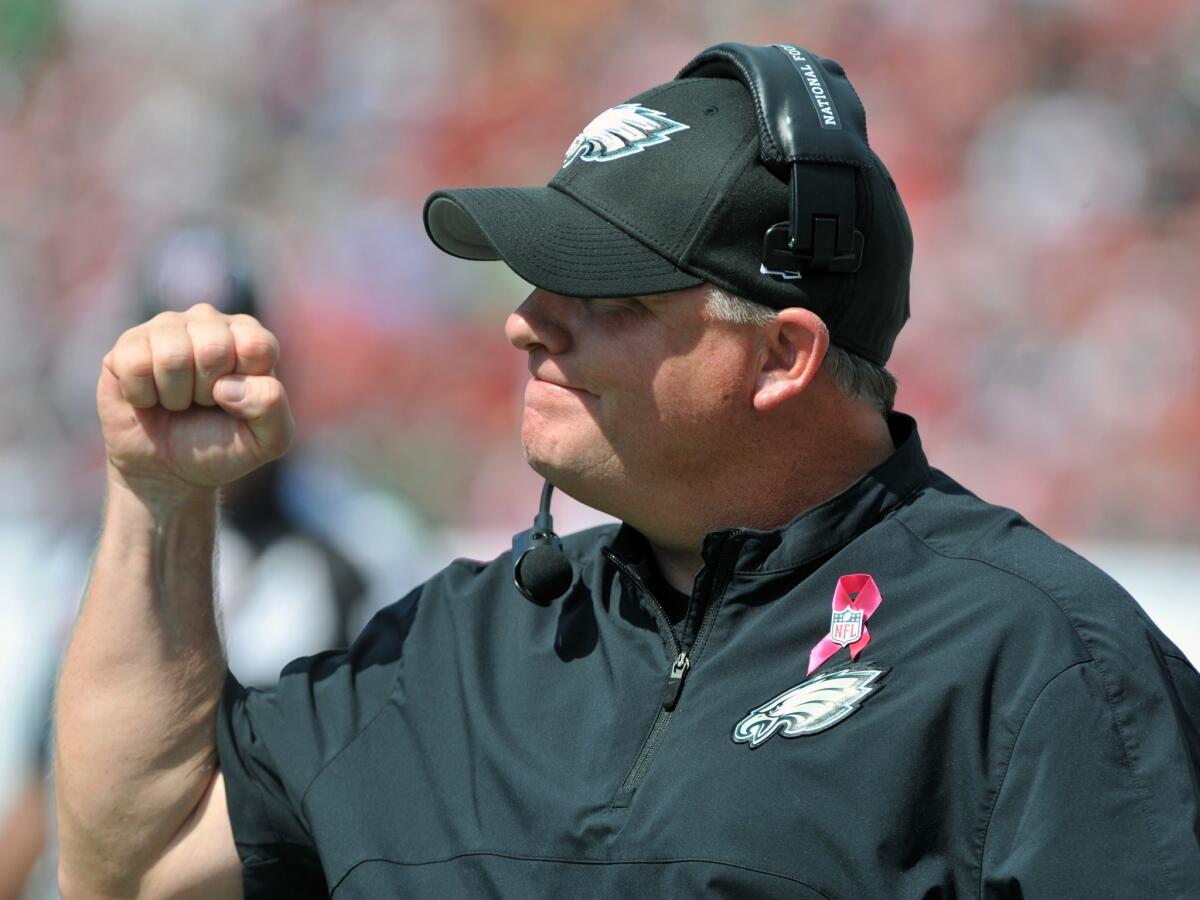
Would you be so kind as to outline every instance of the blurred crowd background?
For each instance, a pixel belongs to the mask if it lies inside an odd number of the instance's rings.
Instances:
[[[722,40],[796,43],[841,60],[866,104],[872,145],[890,166],[908,206],[916,237],[912,314],[890,366],[900,379],[898,407],[917,416],[931,460],[989,500],[1016,507],[1041,528],[1087,551],[1127,585],[1194,659],[1200,655],[1200,303],[1200,9],[1193,0],[745,0],[253,0],[0,0],[0,691],[0,900],[14,896],[47,826],[46,727],[54,667],[82,589],[102,497],[104,467],[92,396],[101,355],[147,308],[155,248],[184,223],[235,234],[260,312],[282,339],[284,376],[299,421],[296,448],[223,539],[221,572],[234,670],[250,681],[266,680],[272,665],[353,631],[367,615],[458,554],[493,557],[533,516],[539,483],[523,464],[516,434],[526,362],[505,343],[501,323],[525,289],[501,264],[466,264],[435,251],[422,230],[420,204],[435,187],[545,183],[575,134],[598,112],[672,75],[701,48]],[[178,264],[183,295],[212,285],[201,251]],[[49,851],[25,889],[27,897],[54,897]],[[596,522],[597,514],[561,501],[560,531]]]

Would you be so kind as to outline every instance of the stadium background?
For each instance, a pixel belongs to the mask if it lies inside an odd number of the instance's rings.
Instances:
[[[150,239],[178,217],[202,211],[235,220],[251,238],[299,427],[289,491],[295,505],[374,574],[374,602],[385,602],[456,554],[494,556],[534,513],[539,484],[522,463],[516,434],[525,362],[504,342],[502,322],[525,288],[499,264],[464,264],[435,251],[421,228],[420,204],[433,187],[545,183],[574,135],[599,111],[669,77],[698,50],[719,40],[792,41],[841,60],[865,101],[872,144],[892,169],[907,203],[916,236],[912,317],[890,365],[901,381],[898,407],[917,416],[931,460],[988,499],[1018,508],[1036,524],[1094,558],[1126,584],[1193,659],[1200,658],[1200,307],[1200,11],[1192,0],[850,0],[834,3],[703,0],[413,0],[204,2],[200,0],[0,0],[0,508],[0,689],[8,696],[56,658],[83,581],[102,491],[102,458],[92,400],[98,359],[136,313],[132,266]],[[595,514],[561,502],[560,531],[595,522]],[[39,730],[44,714],[0,728]]]

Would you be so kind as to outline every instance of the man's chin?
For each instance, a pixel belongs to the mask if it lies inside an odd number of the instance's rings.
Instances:
[[[529,467],[540,477],[548,481],[558,489],[566,493],[572,493],[572,488],[578,489],[583,480],[577,468],[570,465],[566,465],[561,461],[547,455],[534,452],[525,447],[525,460]]]
[[[609,508],[618,494],[613,490],[614,486],[610,477],[606,477],[602,467],[588,467],[579,464],[578,460],[573,460],[569,463],[538,453],[526,445],[525,450],[525,461],[537,475],[551,483],[559,491],[588,506],[614,516],[619,516],[615,510]]]
[[[556,423],[545,421],[542,417],[532,414],[527,408],[521,435],[525,462],[540,476],[559,486],[559,481],[571,481],[573,474],[576,478],[583,465],[585,447],[577,446],[578,442],[570,439],[574,436],[569,429],[555,427]]]

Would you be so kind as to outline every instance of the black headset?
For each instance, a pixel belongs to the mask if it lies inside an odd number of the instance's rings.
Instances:
[[[864,235],[855,226],[856,170],[872,164],[873,155],[867,144],[865,111],[841,64],[791,44],[753,45],[722,43],[704,50],[680,70],[678,77],[724,77],[741,81],[753,99],[760,137],[760,157],[766,167],[789,182],[789,220],[769,227],[764,236],[763,271],[781,280],[797,273],[818,272],[853,273],[861,266]],[[800,191],[802,165],[804,191]]]
[[[780,280],[789,280],[808,272],[853,273],[861,266],[864,239],[855,222],[856,194],[855,169],[869,162],[872,154],[866,143],[865,110],[840,65],[792,44],[754,45],[722,42],[699,53],[676,77],[723,77],[741,81],[753,99],[759,129],[760,157],[767,167],[789,182],[789,219],[768,228],[764,236],[762,272]],[[532,528],[514,535],[512,556],[515,584],[523,595],[545,607],[567,591],[574,578],[572,567],[554,530],[549,508],[553,486],[547,481],[543,488],[540,507]],[[804,165],[804,188],[801,192],[799,168]]]

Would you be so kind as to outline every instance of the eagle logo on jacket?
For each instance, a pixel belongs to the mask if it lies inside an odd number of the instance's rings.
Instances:
[[[840,722],[856,710],[867,697],[878,689],[878,680],[889,670],[856,665],[819,674],[781,694],[753,710],[735,726],[731,739],[737,743],[747,743],[754,750],[777,732],[788,738],[821,732]]]
[[[688,129],[688,125],[678,122],[655,110],[633,103],[627,103],[610,108],[594,118],[572,142],[565,154],[563,169],[578,159],[590,162],[604,162],[641,152],[647,147],[667,142],[671,134]]]

